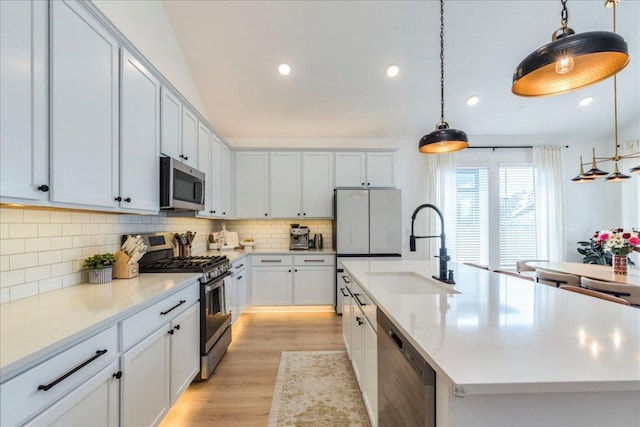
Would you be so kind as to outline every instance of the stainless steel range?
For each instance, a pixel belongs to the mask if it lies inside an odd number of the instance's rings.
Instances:
[[[230,262],[226,256],[215,256],[211,257],[203,256],[179,257],[175,256],[174,234],[160,232],[140,234],[149,249],[139,262],[139,272],[144,273],[163,273],[192,272],[201,273],[200,282],[200,329],[201,379],[207,379],[221,359],[232,340],[231,323],[231,314],[227,308],[224,297],[224,278],[230,275]]]

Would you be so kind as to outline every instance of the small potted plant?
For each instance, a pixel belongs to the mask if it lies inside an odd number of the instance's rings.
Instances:
[[[112,282],[112,268],[115,263],[115,256],[111,253],[105,253],[103,254],[97,254],[85,259],[83,265],[84,269],[88,270],[89,278],[89,283],[94,284],[100,284]]]

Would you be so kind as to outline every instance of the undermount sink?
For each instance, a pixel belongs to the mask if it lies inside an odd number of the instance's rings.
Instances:
[[[459,294],[460,292],[456,290],[450,285],[441,283],[434,279],[424,277],[411,272],[368,272],[370,286],[379,286],[383,287],[385,292],[395,295],[428,294]]]

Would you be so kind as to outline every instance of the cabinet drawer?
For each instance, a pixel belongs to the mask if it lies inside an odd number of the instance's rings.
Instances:
[[[149,335],[163,324],[173,319],[197,302],[199,298],[199,283],[195,283],[176,293],[171,295],[149,307],[137,313],[122,321],[121,325],[122,351],[127,349]]]
[[[237,272],[244,268],[250,263],[250,259],[247,257],[243,257],[240,259],[234,260],[231,264],[233,269]]]
[[[292,257],[289,255],[252,255],[252,265],[257,266],[273,266],[292,265]]]
[[[87,381],[101,369],[108,365],[118,354],[118,334],[116,325],[93,336],[47,360],[22,374],[0,385],[0,425],[19,425],[50,405],[57,401],[74,388]]]
[[[298,255],[294,256],[294,264],[298,266],[311,266],[315,265],[320,266],[330,266],[334,265],[335,256],[331,255],[318,255],[310,254],[308,255]]]

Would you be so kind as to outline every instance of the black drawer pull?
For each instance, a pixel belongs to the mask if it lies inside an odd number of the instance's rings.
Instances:
[[[340,290],[342,293],[343,297],[347,297],[350,295],[347,293],[345,293],[345,288],[340,288]]]
[[[243,277],[244,276],[239,276],[238,275],[237,280],[241,280]]]
[[[37,390],[47,391],[52,388],[59,383],[75,373],[95,360],[101,356],[107,353],[107,349],[102,350],[98,350],[95,355],[88,359],[84,362],[74,368],[47,385],[39,385]]]
[[[240,269],[245,266],[244,265],[244,264],[241,264],[239,265],[235,268]]]
[[[315,259],[317,260],[309,259],[305,259],[304,262],[312,263],[316,263],[316,262],[320,263],[324,263],[326,261],[323,259]]]
[[[341,276],[344,282],[347,283],[352,283],[349,277],[350,276],[344,275]]]
[[[262,263],[280,263],[283,261],[281,260],[274,260],[264,259],[266,260],[261,260]]]
[[[174,306],[167,310],[160,313],[161,315],[165,315],[177,308],[181,305],[187,302],[185,301],[187,300],[180,300],[180,302]]]
[[[353,296],[357,301],[359,305],[364,306],[368,305],[367,304],[362,302],[359,298],[359,295],[361,294],[355,293],[354,292]]]

